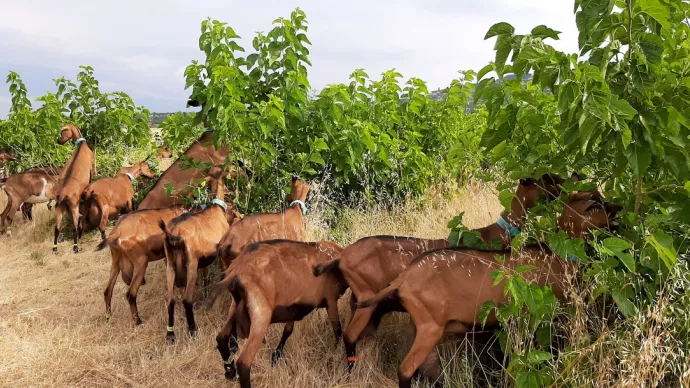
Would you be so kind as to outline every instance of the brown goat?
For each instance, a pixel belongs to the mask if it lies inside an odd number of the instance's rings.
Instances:
[[[186,214],[173,219],[167,224],[163,221],[159,222],[159,226],[166,236],[164,244],[166,263],[168,322],[166,338],[173,343],[175,338],[174,327],[174,287],[185,287],[183,302],[190,334],[194,335],[196,331],[193,309],[193,303],[196,287],[197,271],[210,265],[217,258],[216,251],[216,246],[228,229],[236,213],[233,206],[228,206],[224,201],[225,189],[223,181],[227,174],[219,167],[212,167],[206,180],[210,183],[210,192],[214,194],[214,199],[206,208],[199,212]]]
[[[400,387],[410,387],[412,375],[421,366],[445,333],[463,334],[481,324],[478,317],[481,306],[490,301],[499,304],[507,302],[509,297],[504,293],[505,280],[495,286],[490,274],[495,270],[513,271],[519,266],[528,264],[535,267],[523,274],[528,281],[535,282],[541,286],[550,285],[557,298],[563,299],[565,294],[565,276],[574,270],[577,264],[558,257],[547,248],[539,246],[524,247],[518,256],[512,256],[510,251],[479,251],[465,248],[443,249],[428,252],[415,259],[398,278],[372,298],[357,305],[363,308],[373,308],[381,302],[397,303],[409,313],[416,329],[415,340],[398,373]],[[571,198],[559,220],[559,225],[569,227],[575,225],[582,227],[578,233],[568,230],[570,237],[581,237],[588,229],[607,227],[621,208],[592,199]],[[494,326],[498,323],[494,315],[488,317],[486,325]],[[501,256],[505,264],[496,262],[495,256]]]
[[[158,221],[169,222],[174,218],[183,214],[186,210],[181,206],[168,208],[140,210],[125,215],[120,218],[108,237],[99,244],[96,250],[103,250],[106,246],[110,248],[112,258],[109,281],[104,293],[104,297],[106,309],[106,322],[110,319],[112,312],[111,301],[118,274],[122,271],[122,279],[128,287],[126,298],[129,304],[134,323],[138,325],[142,323],[137,306],[137,295],[139,287],[143,284],[145,274],[149,263],[164,258],[164,242],[165,236],[158,226]]]
[[[213,131],[207,131],[202,134],[200,138],[189,147],[182,156],[171,165],[160,177],[140,204],[138,208],[139,210],[168,207],[181,204],[181,199],[193,196],[193,186],[190,184],[196,180],[204,178],[204,172],[194,168],[181,169],[187,163],[183,158],[188,158],[198,162],[209,163],[213,165],[222,165],[225,161],[229,153],[228,149],[224,147],[216,149],[214,143],[215,139]],[[172,185],[175,191],[174,195],[166,196],[166,185]]]
[[[94,166],[95,158],[93,154],[78,128],[70,123],[61,128],[61,135],[57,142],[62,145],[70,140],[74,142],[76,148],[73,154],[65,165],[60,175],[56,192],[56,206],[54,212],[56,220],[54,230],[54,241],[53,252],[57,254],[57,246],[62,224],[62,220],[64,212],[69,212],[71,216],[73,224],[73,236],[74,242],[73,247],[74,253],[79,253],[78,240],[79,206],[82,193],[91,181],[94,175]]]
[[[251,243],[274,239],[286,239],[296,241],[304,241],[304,215],[306,211],[305,200],[312,186],[294,176],[292,182],[291,194],[287,197],[288,207],[283,213],[267,213],[250,215],[235,223],[221,240],[218,245],[218,255],[221,259],[224,269]]]
[[[312,273],[313,265],[328,262],[343,249],[331,242],[308,243],[283,240],[270,240],[249,245],[225,272],[225,278],[214,288],[209,299],[209,305],[222,290],[229,290],[233,298],[226,324],[216,338],[218,349],[223,359],[226,379],[234,379],[239,371],[240,387],[245,388],[251,387],[250,374],[252,362],[261,346],[266,331],[271,323],[286,322],[280,342],[272,355],[272,363],[275,364],[281,356],[286,342],[293,330],[294,322],[302,319],[316,308],[325,307],[338,343],[342,332],[339,319],[337,303],[339,298],[345,291],[347,286],[341,276],[330,274],[315,278]],[[250,317],[251,325],[245,345],[235,365],[234,355],[238,350],[236,321],[240,316]]]
[[[383,289],[401,273],[414,258],[427,251],[448,247],[448,241],[444,239],[432,240],[408,237],[378,236],[363,238],[349,246],[333,262],[314,267],[314,273],[317,277],[326,272],[341,272],[352,291],[352,303],[370,298]],[[561,192],[558,184],[564,183],[563,179],[555,175],[545,175],[540,179],[521,179],[511,204],[511,210],[502,212],[502,218],[510,223],[511,227],[522,226],[528,212],[540,198],[546,197],[551,200]],[[349,369],[353,368],[356,362],[356,342],[361,337],[374,334],[383,314],[394,310],[396,305],[383,305],[372,308],[353,308],[353,315],[343,336]],[[503,247],[507,247],[514,234],[495,223],[478,230],[485,242],[496,241],[501,243]]]
[[[134,185],[137,178],[142,176],[152,180],[155,176],[148,165],[148,161],[142,161],[131,166],[123,168],[117,176],[110,178],[104,178],[94,181],[86,188],[82,194],[82,215],[79,226],[80,237],[87,219],[93,225],[97,225],[100,231],[102,240],[106,238],[105,231],[108,220],[116,216],[121,213],[127,213],[133,210]]]
[[[0,217],[0,234],[7,232],[9,237],[11,234],[11,225],[15,214],[21,205],[22,211],[27,218],[31,219],[31,208],[32,204],[47,202],[56,198],[56,188],[59,177],[59,170],[41,169],[33,169],[26,172],[12,175],[5,180],[2,187],[8,198],[6,206]]]

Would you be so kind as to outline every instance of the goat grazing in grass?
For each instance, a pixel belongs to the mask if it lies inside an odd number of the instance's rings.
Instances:
[[[448,241],[444,239],[433,240],[409,237],[383,236],[375,236],[361,239],[349,246],[332,262],[314,267],[314,273],[317,277],[324,273],[334,272],[342,274],[352,291],[353,316],[344,333],[344,340],[349,369],[354,368],[356,361],[356,343],[360,336],[373,335],[383,314],[394,310],[396,305],[381,304],[373,308],[356,308],[353,302],[365,300],[372,297],[400,275],[414,258],[427,251],[448,247]],[[502,213],[499,222],[477,230],[485,242],[498,241],[504,247],[508,246],[518,225],[522,226],[529,211],[540,198],[552,199],[559,195],[560,191],[558,185],[565,181],[556,175],[545,175],[539,179],[521,179],[511,204],[511,209]],[[509,222],[509,228],[502,224]]]
[[[504,290],[506,279],[495,285],[491,275],[494,270],[502,270],[513,273],[518,266],[530,265],[531,269],[522,274],[527,280],[540,286],[549,285],[557,298],[564,299],[567,274],[574,271],[577,263],[558,257],[545,246],[536,245],[523,248],[516,256],[509,251],[481,251],[465,248],[447,248],[428,252],[415,259],[396,280],[373,297],[358,304],[359,308],[376,308],[377,304],[384,302],[399,304],[400,308],[409,313],[416,329],[414,343],[399,369],[399,387],[410,388],[413,373],[419,368],[446,333],[463,334],[475,327],[482,327],[478,312],[487,301],[497,305],[509,301]],[[590,229],[608,227],[621,207],[597,200],[596,196],[575,196],[569,200],[559,220],[559,227],[565,229],[572,238],[583,237]],[[493,312],[484,324],[495,327],[497,321]],[[496,260],[495,256],[501,256],[502,263]]]
[[[207,307],[211,306],[214,300],[222,290],[229,290],[233,298],[226,324],[216,338],[219,352],[223,358],[226,378],[234,379],[239,371],[240,387],[246,388],[251,386],[250,373],[251,365],[261,345],[266,331],[271,323],[286,322],[280,342],[271,357],[274,365],[281,357],[286,342],[293,330],[295,321],[299,321],[316,308],[325,307],[338,343],[342,332],[339,319],[337,301],[348,287],[341,276],[332,274],[316,277],[311,273],[314,265],[331,261],[342,249],[334,243],[328,242],[311,243],[282,240],[270,240],[249,245],[236,260],[232,262],[225,272],[225,277],[212,291],[207,302]],[[238,351],[238,328],[236,322],[239,318],[251,322],[247,340],[235,364],[234,354]]]

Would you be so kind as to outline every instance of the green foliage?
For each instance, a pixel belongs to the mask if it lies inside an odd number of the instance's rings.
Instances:
[[[549,172],[567,174],[571,171],[580,171],[590,176],[596,187],[604,188],[606,198],[625,207],[617,234],[597,230],[590,241],[568,239],[566,234],[554,232],[553,207],[537,207],[530,213],[543,218],[528,222],[527,228],[561,257],[575,257],[586,265],[584,280],[594,285],[593,298],[612,298],[623,317],[631,318],[660,302],[665,283],[678,264],[679,252],[687,252],[686,236],[690,230],[690,201],[687,183],[690,178],[690,157],[686,146],[690,138],[690,27],[687,23],[690,7],[687,1],[633,0],[604,1],[596,0],[575,0],[576,21],[579,32],[579,55],[560,52],[547,43],[549,39],[558,39],[559,33],[544,26],[535,27],[529,34],[519,35],[508,23],[498,23],[489,29],[486,38],[495,38],[495,61],[481,71],[476,96],[487,108],[487,126],[480,143],[512,178],[535,176]],[[522,370],[538,375],[517,374],[517,385],[538,386],[542,373],[530,367]],[[518,363],[528,364],[529,346],[514,345]],[[530,307],[528,316],[520,314],[520,319],[542,319]],[[530,342],[534,332],[523,330]],[[514,320],[520,311],[514,310],[510,314]],[[514,307],[517,299],[501,309]],[[578,188],[564,187],[568,192]],[[529,74],[529,82],[522,78]]]
[[[206,56],[204,63],[194,62],[186,69],[187,87],[192,89],[191,98],[200,102],[203,107],[201,114],[208,126],[220,133],[219,140],[231,149],[233,159],[243,160],[263,181],[254,182],[243,201],[248,208],[262,209],[266,203],[279,204],[282,189],[293,172],[305,178],[328,181],[328,193],[351,203],[360,200],[388,201],[423,192],[429,186],[455,172],[446,157],[461,139],[470,145],[478,142],[484,128],[482,116],[477,113],[467,114],[465,109],[473,90],[473,72],[465,72],[446,89],[439,101],[433,99],[425,83],[415,77],[402,84],[402,75],[394,70],[385,71],[380,80],[373,80],[361,69],[353,71],[350,84],[330,85],[311,98],[307,71],[310,42],[306,35],[308,27],[305,14],[297,8],[288,19],[280,18],[274,21],[274,28],[267,34],[259,33],[253,40],[253,53],[247,55],[237,42],[238,36],[232,28],[221,22],[210,20],[203,21],[199,46]],[[456,152],[459,162],[472,168],[479,164],[477,154]]]
[[[190,146],[192,142],[196,140],[200,137],[204,130],[203,126],[194,123],[195,119],[195,115],[179,112],[167,116],[161,125],[162,133],[162,144],[169,149],[176,155],[182,153]]]
[[[42,104],[39,108],[34,110],[27,96],[27,90],[18,73],[10,72],[7,79],[12,100],[12,105],[7,119],[0,127],[0,147],[10,149],[18,156],[15,169],[20,171],[38,165],[58,166],[65,162],[72,151],[72,147],[56,145],[62,124],[72,123],[79,127],[82,133],[96,153],[96,165],[99,175],[112,175],[121,167],[124,161],[126,148],[131,146],[146,147],[150,145],[150,134],[148,126],[148,110],[135,105],[127,94],[121,92],[101,93],[91,67],[81,66],[82,71],[78,74],[76,83],[64,78],[54,79],[57,89],[55,93],[49,92],[37,98]]]

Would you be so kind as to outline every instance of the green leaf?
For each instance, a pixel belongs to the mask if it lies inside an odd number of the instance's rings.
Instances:
[[[526,361],[530,364],[535,365],[539,364],[545,361],[553,360],[553,356],[551,353],[535,349],[531,349],[528,353],[526,357]]]
[[[542,38],[543,39],[547,38],[551,38],[555,40],[559,40],[559,34],[562,32],[554,30],[544,25],[540,25],[532,29],[531,34],[531,35]]]
[[[615,253],[619,253],[625,251],[623,250],[631,249],[631,246],[629,242],[620,238],[614,237],[608,237],[603,242],[603,246]]]
[[[323,166],[325,166],[326,162],[324,160],[321,156],[319,152],[313,152],[311,155],[309,160],[312,162],[317,163]]]
[[[621,312],[624,316],[629,317],[634,316],[637,310],[636,307],[629,298],[624,292],[623,290],[615,288],[610,292],[616,304]]]
[[[523,273],[531,270],[536,269],[536,267],[532,265],[530,265],[524,264],[526,265],[521,265],[515,268],[515,272],[518,274],[522,274]]]
[[[641,50],[644,55],[647,62],[656,65],[660,64],[661,62],[663,51],[663,46],[664,44],[661,38],[655,34],[645,33],[640,35],[638,44]]]
[[[480,321],[482,324],[482,326],[485,325],[488,318],[495,307],[495,303],[492,301],[488,301],[483,304],[480,308],[480,309],[478,313],[478,317]]]
[[[673,238],[664,232],[662,231],[657,231],[655,234],[646,238],[646,241],[654,247],[667,268],[670,269],[675,265],[678,259],[678,256],[673,246]]]
[[[502,190],[499,194],[499,200],[501,204],[505,209],[506,211],[510,211],[511,207],[511,203],[513,199],[515,196],[514,191],[510,189]]]
[[[537,373],[533,371],[522,370],[517,373],[516,384],[516,388],[539,388],[538,378]]]
[[[670,28],[670,13],[668,7],[660,2],[659,0],[636,0],[635,7],[655,20],[665,28]]]
[[[638,179],[642,177],[649,166],[651,162],[651,154],[648,148],[639,144],[640,143],[636,143],[630,145],[624,152],[627,158],[633,173]]]
[[[320,151],[324,151],[329,149],[328,145],[327,144],[324,139],[318,137],[314,139],[313,146],[315,150]]]
[[[485,66],[478,72],[477,77],[478,80],[481,80],[485,75],[494,70],[494,66],[493,63],[491,63]]]
[[[514,33],[514,27],[508,23],[504,22],[499,22],[490,27],[484,38],[484,40],[488,39],[495,36],[504,35],[509,35]]]

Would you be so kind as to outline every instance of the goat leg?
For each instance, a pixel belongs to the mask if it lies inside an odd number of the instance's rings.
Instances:
[[[398,371],[399,384],[399,388],[410,388],[413,375],[424,362],[437,344],[442,339],[444,330],[435,323],[431,322],[421,326],[417,331],[413,345],[409,352],[403,361]]]
[[[55,211],[55,219],[56,219],[54,227],[54,244],[52,250],[55,255],[58,251],[58,241],[62,225],[63,213],[63,206],[59,205],[61,206],[56,206]]]
[[[72,206],[71,211],[72,220],[73,224],[73,241],[74,239],[73,246],[73,250],[75,254],[79,252],[78,242],[79,232],[78,224],[80,220],[79,215],[79,207],[77,206]]]
[[[185,311],[190,336],[194,337],[196,335],[197,329],[194,316],[193,305],[194,300],[198,269],[198,262],[195,260],[191,260],[188,264],[187,280],[183,300],[183,304]]]
[[[328,300],[326,305],[328,317],[334,332],[336,346],[340,341],[342,337],[343,332],[342,331],[342,327],[339,318],[338,307],[337,302],[338,300],[336,295],[335,299]]]
[[[138,313],[137,300],[137,296],[138,290],[143,280],[144,275],[147,267],[148,261],[143,261],[142,265],[134,265],[134,276],[131,284],[129,287],[127,294],[127,298],[135,325],[140,325],[143,323]]]
[[[287,340],[291,335],[293,331],[294,327],[294,321],[286,323],[279,343],[276,349],[272,352],[271,361],[271,366],[275,366],[283,356],[283,351]]]
[[[216,337],[217,348],[220,353],[224,363],[225,378],[229,380],[235,380],[237,373],[234,355],[238,352],[239,348],[237,340],[237,327],[235,323],[235,314],[237,310],[237,305],[234,300],[232,300],[227,319],[226,324]]]
[[[117,277],[120,271],[118,260],[119,255],[113,253],[112,258],[110,276],[108,284],[104,292],[104,299],[106,308],[106,312],[105,316],[106,322],[109,322],[112,313],[112,309],[111,304],[113,292],[114,287],[117,280]]]
[[[357,308],[344,334],[344,342],[348,366],[348,370],[352,371],[357,361],[356,352],[356,342],[362,331],[367,326],[376,307]]]
[[[260,293],[255,291],[247,290],[248,297],[255,300],[247,300],[247,307],[249,311],[251,323],[251,327],[247,341],[245,343],[244,348],[237,360],[237,367],[240,385],[241,388],[250,388],[251,384],[250,380],[251,368],[254,359],[262,344],[263,339],[271,321],[272,311],[266,299],[259,295]]]
[[[175,270],[173,261],[167,258],[170,256],[168,255],[167,244],[165,246],[167,267],[166,268],[167,291],[168,321],[168,325],[166,331],[166,337],[167,341],[171,344],[175,342],[174,323],[174,307],[175,303],[174,298],[174,292]]]

